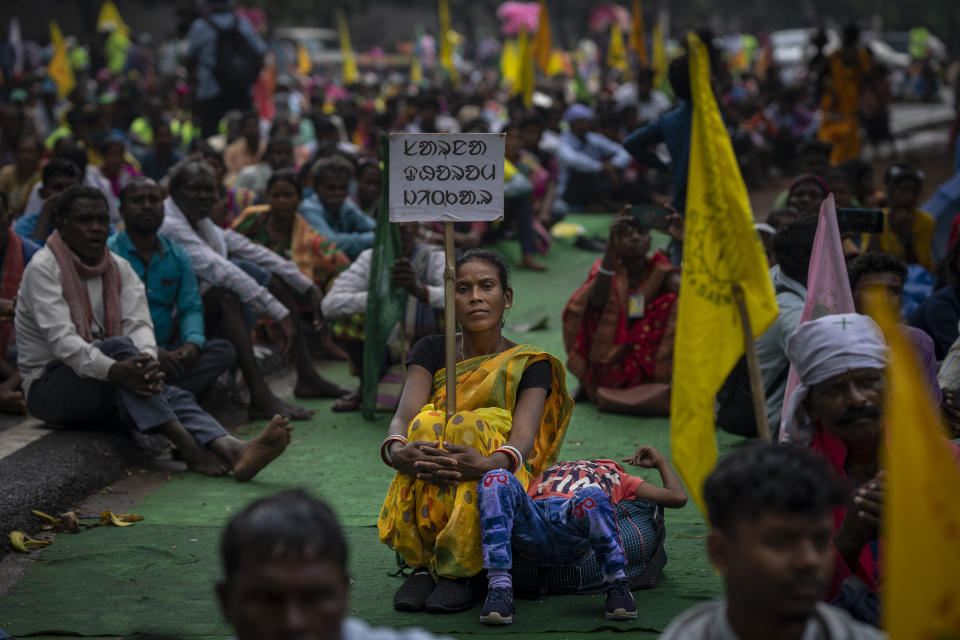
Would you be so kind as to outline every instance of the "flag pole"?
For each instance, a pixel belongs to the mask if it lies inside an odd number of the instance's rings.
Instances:
[[[761,439],[767,442],[771,441],[771,433],[766,413],[765,393],[756,350],[756,344],[753,336],[742,287],[738,284],[733,284],[733,296],[740,316],[744,339],[744,351],[747,361],[752,395],[753,405],[758,434]]]
[[[444,312],[445,345],[446,359],[446,387],[447,391],[446,400],[446,416],[448,421],[457,410],[456,393],[456,327],[455,304],[455,268],[454,233],[454,223],[450,221],[444,221],[444,230],[445,262],[444,281],[445,289]]]

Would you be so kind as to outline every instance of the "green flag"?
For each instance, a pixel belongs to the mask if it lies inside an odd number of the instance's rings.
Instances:
[[[395,325],[401,320],[407,298],[407,291],[400,287],[393,287],[391,281],[393,267],[396,259],[403,257],[398,226],[389,221],[389,146],[387,134],[382,133],[380,140],[381,159],[383,163],[381,200],[377,216],[371,264],[366,311],[362,381],[362,413],[365,419],[374,420],[377,403],[377,387],[386,356],[389,352],[387,339]]]

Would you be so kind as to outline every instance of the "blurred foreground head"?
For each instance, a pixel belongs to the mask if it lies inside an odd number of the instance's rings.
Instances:
[[[324,503],[299,490],[282,493],[256,501],[234,517],[226,528],[220,545],[225,577],[216,587],[223,615],[240,640],[258,640],[291,638],[327,640],[339,638],[348,603],[347,546],[344,535],[333,511]]]

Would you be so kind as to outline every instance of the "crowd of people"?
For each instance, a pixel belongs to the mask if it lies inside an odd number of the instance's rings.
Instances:
[[[0,344],[0,411],[23,413],[72,429],[105,424],[166,435],[192,471],[249,480],[285,450],[295,422],[314,412],[275,396],[263,371],[263,353],[269,350],[296,370],[295,398],[334,398],[333,411],[357,411],[362,393],[324,379],[314,358],[347,359],[358,378],[365,369],[364,335],[384,172],[378,149],[380,133],[502,133],[505,137],[503,221],[456,224],[456,372],[445,371],[442,228],[426,223],[399,224],[400,256],[392,266],[392,285],[407,295],[401,318],[389,335],[377,403],[393,415],[380,457],[396,471],[378,520],[379,536],[412,569],[392,601],[397,610],[445,613],[467,610],[486,594],[479,618],[488,625],[513,622],[515,589],[546,589],[549,593],[604,592],[604,616],[623,621],[638,616],[631,589],[655,586],[663,563],[663,508],[682,508],[688,496],[665,454],[643,445],[621,462],[659,471],[660,485],[630,475],[613,459],[559,461],[575,398],[608,412],[669,415],[676,315],[685,247],[683,227],[693,108],[688,57],[681,54],[660,72],[640,67],[628,82],[606,73],[596,94],[574,95],[546,84],[530,104],[480,70],[458,85],[418,86],[404,79],[347,86],[285,67],[271,55],[257,28],[227,0],[207,0],[202,15],[185,25],[182,46],[157,50],[130,41],[119,62],[115,47],[70,57],[76,85],[58,97],[61,81],[35,60],[4,76],[0,109]],[[710,558],[725,580],[727,598],[681,615],[664,638],[875,638],[879,633],[880,538],[884,479],[882,467],[885,343],[862,301],[877,289],[898,309],[925,367],[930,395],[952,437],[960,436],[960,244],[952,236],[946,257],[936,261],[934,218],[918,208],[926,176],[906,163],[891,166],[877,186],[872,165],[860,159],[862,127],[870,132],[884,96],[874,63],[851,25],[839,50],[811,61],[808,84],[784,88],[775,69],[731,74],[718,49],[710,48],[714,87],[748,185],[795,176],[756,229],[766,248],[780,315],[756,343],[773,438],[795,446],[757,445],[723,459],[706,484]],[[241,638],[266,637],[280,623],[335,631],[346,612],[346,542],[329,508],[296,492],[257,502],[233,520],[224,537],[225,581],[218,587],[224,614]],[[505,260],[483,247],[504,239],[517,241],[519,267],[542,272],[554,228],[569,212],[616,212],[606,239],[580,238],[576,246],[602,253],[562,311],[566,363],[534,345],[513,343],[503,332],[503,314],[515,301]],[[830,195],[839,208],[875,214],[882,226],[841,228],[855,313],[801,323],[820,208]],[[246,442],[231,436],[216,416],[237,399],[246,404],[249,420],[270,420],[262,434]],[[544,568],[574,564],[583,572],[576,586],[562,572],[543,577]],[[445,415],[448,375],[457,376],[457,413]],[[372,637],[359,621],[343,621],[344,638]],[[718,421],[721,428],[756,437],[756,426]],[[784,407],[790,365],[801,383]],[[666,234],[668,247],[651,253],[652,233]],[[228,31],[234,56],[228,65],[220,43]],[[275,607],[250,608],[250,597]],[[568,393],[566,371],[579,383]]]

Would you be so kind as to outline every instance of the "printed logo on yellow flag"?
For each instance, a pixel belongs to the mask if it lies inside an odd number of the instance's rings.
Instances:
[[[887,372],[888,389],[885,409],[886,427],[885,468],[887,472],[883,526],[882,560],[884,571],[884,626],[892,640],[923,638],[946,640],[960,638],[960,599],[955,580],[960,573],[960,551],[956,548],[960,535],[960,510],[957,505],[957,492],[960,487],[960,474],[954,454],[942,431],[911,344],[898,327],[896,317],[879,296],[871,300],[871,313],[883,330],[892,353]]]
[[[709,60],[704,45],[694,33],[688,36],[693,114],[685,220],[684,263],[678,304],[671,406],[671,442],[673,458],[691,496],[705,514],[702,498],[703,481],[715,465],[717,454],[714,421],[714,397],[744,350],[742,325],[733,296],[734,285],[742,288],[753,335],[758,336],[776,319],[777,307],[763,248],[753,226],[753,219],[745,186],[710,84]]]

